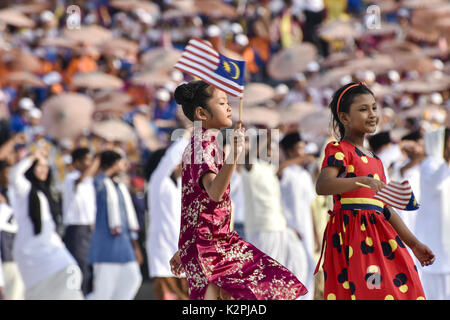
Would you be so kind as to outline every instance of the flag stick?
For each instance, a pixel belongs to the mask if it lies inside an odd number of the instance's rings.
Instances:
[[[240,98],[239,116],[239,128],[243,127],[242,126],[242,122],[243,106],[243,98]]]
[[[359,182],[355,182],[355,184],[360,185],[358,186],[365,187],[371,189],[371,187],[365,184],[363,184]]]

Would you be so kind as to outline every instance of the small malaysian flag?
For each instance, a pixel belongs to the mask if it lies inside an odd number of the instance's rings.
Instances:
[[[409,182],[406,180],[400,183],[392,181],[383,187],[374,197],[374,198],[383,202],[388,205],[401,210],[411,211],[416,210],[420,207],[415,197]]]
[[[224,56],[214,49],[210,43],[196,38],[191,38],[181,56],[174,68],[199,78],[213,86],[233,96],[242,98],[244,89],[245,61],[240,61],[231,59]]]

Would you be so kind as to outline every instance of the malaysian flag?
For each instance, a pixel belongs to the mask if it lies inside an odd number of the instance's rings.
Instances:
[[[392,181],[383,187],[374,197],[374,198],[379,200],[385,203],[385,204],[401,210],[411,211],[416,210],[420,207],[415,197],[409,182],[406,180],[400,183]]]
[[[245,62],[231,59],[224,56],[214,49],[210,43],[193,37],[188,43],[184,50],[180,59],[174,67],[179,70],[199,78],[213,86],[233,96],[243,98],[244,83]]]

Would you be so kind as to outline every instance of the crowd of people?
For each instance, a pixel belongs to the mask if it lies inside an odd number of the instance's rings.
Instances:
[[[249,1],[196,0],[126,1],[115,0],[45,1],[3,1],[0,10],[0,208],[1,251],[0,294],[4,299],[133,299],[142,285],[151,279],[155,299],[189,299],[187,279],[173,276],[169,261],[178,249],[183,186],[181,170],[182,154],[189,142],[192,124],[174,98],[175,89],[192,78],[172,68],[191,37],[206,39],[221,53],[233,59],[246,61],[243,123],[246,128],[277,130],[278,135],[258,137],[258,143],[280,160],[274,163],[265,158],[238,165],[231,179],[232,225],[240,236],[290,270],[309,290],[301,299],[324,299],[324,271],[314,275],[333,198],[316,193],[315,185],[321,169],[327,143],[337,139],[330,122],[332,116],[328,107],[336,90],[347,83],[363,81],[374,93],[380,116],[377,132],[366,140],[366,146],[382,160],[387,180],[408,180],[421,206],[417,212],[399,212],[408,228],[436,254],[436,263],[423,268],[414,260],[428,299],[449,299],[450,267],[450,241],[443,230],[450,225],[449,146],[448,129],[450,125],[449,26],[450,4],[446,1],[283,0]],[[238,101],[229,96],[233,109],[233,119],[237,120]],[[186,129],[174,139],[179,128]]]

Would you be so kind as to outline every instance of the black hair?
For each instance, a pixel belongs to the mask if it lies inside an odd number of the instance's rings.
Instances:
[[[121,155],[118,153],[114,151],[110,150],[105,150],[107,151],[103,151],[100,155],[100,168],[103,170],[109,169],[111,167],[119,160],[121,159]]]
[[[152,174],[157,167],[160,161],[166,152],[167,148],[160,148],[162,149],[155,150],[149,157],[145,166],[145,177],[147,181],[149,181],[151,177]]]
[[[71,154],[72,159],[72,163],[73,163],[80,160],[84,159],[90,152],[89,148],[84,148],[78,148],[74,150]]]
[[[417,141],[421,139],[422,138],[422,134],[420,130],[417,130],[403,136],[401,139],[403,141],[408,140]]]
[[[283,151],[287,152],[288,151],[294,148],[297,143],[303,141],[299,132],[295,132],[285,135],[283,138],[280,142],[280,146],[282,147]]]
[[[345,135],[345,127],[341,122],[338,116],[337,109],[337,103],[340,96],[343,91],[349,87],[358,83],[353,82],[343,86],[334,93],[332,100],[329,105],[333,117],[332,122],[333,130],[336,135],[341,141]],[[343,94],[339,103],[339,112],[343,112],[348,113],[353,102],[356,96],[364,94],[370,94],[374,96],[373,92],[363,83],[359,83],[360,84],[349,89]]]
[[[184,114],[190,121],[194,121],[196,107],[201,107],[206,109],[209,111],[207,104],[208,100],[212,97],[212,92],[210,88],[214,88],[207,83],[201,80],[195,80],[188,83],[180,85],[175,89],[174,95],[176,102],[181,105]]]
[[[389,131],[383,131],[369,137],[368,140],[370,146],[374,152],[374,153],[378,153],[378,152],[383,146],[388,144],[392,142]]]

